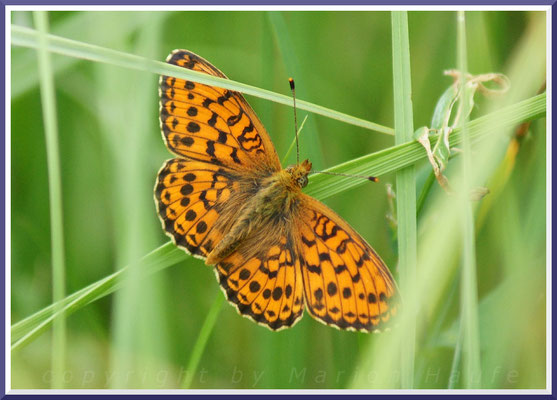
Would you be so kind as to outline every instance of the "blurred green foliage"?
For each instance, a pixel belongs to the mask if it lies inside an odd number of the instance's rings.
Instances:
[[[202,55],[234,80],[289,95],[288,76],[295,77],[299,98],[386,126],[393,126],[392,66],[390,14],[386,12],[285,12],[273,15],[263,12],[49,12],[51,32],[65,37],[163,61],[174,48],[184,48]],[[68,294],[73,292],[132,262],[167,241],[157,217],[152,192],[158,169],[170,156],[161,139],[158,118],[157,76],[54,55],[60,145]],[[534,121],[521,141],[516,159],[502,161],[511,171],[501,190],[493,194],[477,225],[477,265],[483,376],[478,381],[478,388],[543,388],[545,384],[546,151],[545,120]],[[193,257],[144,280],[137,280],[125,289],[80,310],[68,318],[66,388],[180,388],[200,328],[216,296],[222,296],[212,270]],[[362,368],[383,336],[344,332],[327,327],[306,316],[292,329],[275,333],[238,316],[233,307],[224,304],[192,382],[192,388],[346,388],[370,372]],[[11,111],[11,298],[13,323],[51,304],[50,230],[45,144],[35,50],[12,46],[11,71],[12,98]],[[456,67],[455,12],[410,12],[409,23],[413,95],[414,126],[429,125],[436,102],[451,81],[442,71]],[[542,12],[468,12],[467,17],[469,71],[474,74],[489,72],[508,73],[523,43],[545,19]],[[420,388],[446,388],[449,383],[458,328],[458,274],[454,274],[441,302],[417,317],[428,322],[418,333],[415,383]],[[301,156],[311,158],[317,171],[393,145],[394,138],[318,116],[310,116],[301,139]],[[326,203],[340,214],[375,248],[396,275],[396,243],[385,215],[389,212],[384,183],[394,183],[394,175],[381,177],[381,184],[361,186],[328,199]],[[50,388],[50,337],[46,333],[12,357],[12,388]],[[280,156],[285,155],[294,133],[292,108],[248,97],[270,134]],[[11,23],[32,26],[31,13],[14,11]],[[425,163],[418,166],[418,191],[432,168]],[[490,100],[480,99],[472,118],[486,113]],[[440,222],[422,226],[418,219],[418,230],[451,229]],[[524,93],[534,96],[541,87],[533,84]],[[436,183],[431,195],[443,195]],[[490,348],[506,356],[497,359]],[[509,275],[521,277],[506,284]]]

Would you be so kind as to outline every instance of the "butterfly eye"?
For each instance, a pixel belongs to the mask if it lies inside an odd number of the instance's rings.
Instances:
[[[299,177],[297,180],[298,185],[302,188],[306,187],[308,183],[308,179],[306,175]]]

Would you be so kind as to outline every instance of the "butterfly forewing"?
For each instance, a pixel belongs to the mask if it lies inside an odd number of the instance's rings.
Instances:
[[[240,93],[229,90],[168,76],[160,76],[160,121],[164,139],[169,149],[178,155],[193,159],[224,165],[239,170],[258,170],[275,171],[280,170],[280,162],[270,139],[256,115]],[[202,58],[186,50],[177,50],[169,55],[167,62],[181,67],[223,78],[227,78],[223,73]]]

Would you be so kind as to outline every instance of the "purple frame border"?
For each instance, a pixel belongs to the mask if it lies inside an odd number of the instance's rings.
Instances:
[[[327,5],[350,6],[362,6],[366,5],[385,6],[472,6],[476,5],[481,6],[530,6],[541,5],[552,6],[557,0],[533,0],[529,1],[519,0],[444,0],[426,0],[422,1],[410,0],[401,0],[390,2],[386,0],[347,0],[343,2],[336,0],[267,0],[262,2],[261,0],[237,0],[233,1],[221,0],[211,0],[207,1],[199,0],[193,0],[189,1],[181,0],[163,0],[158,3],[152,0],[120,0],[116,1],[104,0],[55,0],[51,1],[37,0],[20,1],[16,0],[0,1],[4,9],[6,5],[70,5],[81,6],[94,5],[101,6],[142,5],[162,6],[177,5],[225,5],[230,6],[253,5],[261,5],[265,6],[282,5],[304,6],[308,5],[323,6]]]
[[[348,0],[342,3],[337,0],[267,0],[264,4],[256,0],[238,0],[231,2],[224,0],[213,0],[206,2],[199,0],[192,1],[176,0],[164,0],[157,4],[154,0],[121,0],[114,2],[107,0],[94,1],[90,0],[54,0],[48,3],[40,0],[19,1],[15,0],[0,1],[0,15],[2,32],[5,32],[6,6],[15,5],[66,5],[85,6],[90,5],[105,6],[128,5],[151,5],[155,6],[178,5],[229,5],[233,6],[244,5],[325,5],[354,6],[358,5],[415,6],[434,6],[438,5],[451,6],[472,6],[476,5],[489,6],[497,5],[520,6],[527,6],[542,5],[551,6],[552,16],[551,26],[554,27],[557,19],[555,4],[557,0],[533,0],[529,2],[516,0],[490,0],[486,1],[476,0],[458,0],[454,1],[428,0],[421,2],[406,0],[393,2],[366,0]],[[0,200],[2,208],[0,219],[2,227],[1,236],[4,242],[0,252],[4,263],[7,247],[5,234],[6,230],[5,207],[6,186],[5,175],[5,136],[0,145],[2,160],[0,171],[0,178],[2,185]],[[6,91],[5,80],[6,76],[5,63],[5,40],[1,40],[0,49],[1,55],[2,89],[0,122],[4,128],[6,119],[5,108]],[[5,326],[0,333],[1,342],[0,387],[0,399],[17,396],[6,394],[5,369]],[[369,395],[363,394],[354,396],[379,398],[400,399],[408,397],[424,398],[431,395]],[[89,398],[136,397],[138,394],[125,394],[121,395],[111,394],[83,394]],[[0,299],[0,313],[3,323],[5,320],[5,292]],[[0,287],[5,288],[5,269],[9,267],[6,264],[0,278]],[[18,395],[17,399],[30,399],[38,397],[39,395]],[[553,65],[553,55],[557,47],[556,40],[552,40],[551,56]],[[556,372],[552,362],[551,388],[552,388]],[[40,396],[45,398],[56,399],[61,395],[54,394]],[[142,398],[157,398],[159,394],[142,395]],[[549,395],[542,395],[538,397],[556,399],[553,393]],[[556,141],[552,140],[552,155],[557,147]],[[552,345],[552,361],[555,360],[556,350]],[[552,307],[552,321],[556,319],[555,307]],[[303,396],[310,398],[319,398],[323,395],[311,395]],[[493,395],[489,397],[500,398],[507,397],[507,395]],[[555,286],[556,277],[553,273],[551,285]],[[234,398],[242,398],[246,395],[227,395]],[[470,398],[475,395],[460,395],[460,398]],[[552,173],[552,187],[554,183],[553,165],[551,165]],[[556,217],[552,213],[551,228]],[[555,109],[555,103],[552,102],[551,114]],[[556,85],[554,80],[551,88],[552,92]],[[333,397],[339,397],[343,394],[334,394]],[[273,396],[284,396],[287,394],[277,394]],[[197,397],[208,395],[187,395]],[[552,39],[556,36],[552,29]],[[450,395],[437,395],[443,397]]]

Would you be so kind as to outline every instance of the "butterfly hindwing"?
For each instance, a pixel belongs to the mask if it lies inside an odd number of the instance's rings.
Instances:
[[[178,155],[193,159],[210,162],[239,170],[243,169],[273,171],[280,170],[280,163],[277,154],[267,133],[255,113],[241,94],[237,92],[169,76],[161,76],[159,92],[160,96],[160,119],[163,136],[168,148]],[[223,78],[227,77],[204,59],[186,50],[176,50],[167,57],[167,62],[185,68]]]
[[[263,325],[275,330],[290,327],[301,318],[303,311],[303,285],[299,259],[294,249],[292,241],[286,237],[277,235],[270,240],[259,240],[257,235],[248,239],[233,253],[217,264],[216,269],[219,281],[228,299],[237,309],[240,313]],[[261,247],[262,242],[267,244]]]
[[[304,293],[308,311],[316,318],[325,323],[339,328],[366,331],[376,330],[396,313],[398,302],[395,283],[387,267],[371,247],[339,216],[320,202],[306,195],[302,195],[302,204],[295,228],[298,232],[304,285]]]

